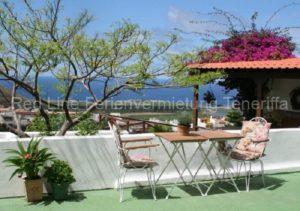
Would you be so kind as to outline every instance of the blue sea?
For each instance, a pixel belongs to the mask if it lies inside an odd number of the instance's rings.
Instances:
[[[160,100],[176,102],[181,101],[188,102],[192,101],[193,95],[193,89],[190,87],[176,87],[174,88],[146,88],[142,89],[137,92],[129,90],[124,90],[119,94],[109,99],[113,101],[120,100]],[[216,98],[218,105],[228,105],[228,99],[236,95],[236,91],[234,90],[226,94],[223,87],[218,85],[217,82],[201,86],[200,85],[200,89],[199,101],[203,100],[203,94],[209,90],[213,92]],[[48,99],[55,100],[59,100],[63,97],[61,93],[57,91],[57,86],[59,83],[56,78],[50,77],[41,77],[40,80],[39,85],[41,88],[43,97]],[[76,91],[71,94],[71,99],[75,100],[84,101],[89,99],[89,94],[81,85],[77,84],[76,87]],[[102,92],[102,83],[99,82],[92,85],[94,90],[98,90],[98,97]],[[19,95],[29,98],[33,98],[24,90],[19,90]],[[6,81],[1,81],[0,84],[6,88],[10,88],[11,84]]]

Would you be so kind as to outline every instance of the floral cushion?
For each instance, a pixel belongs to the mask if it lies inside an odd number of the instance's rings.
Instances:
[[[156,162],[148,156],[143,154],[136,154],[138,155],[133,155],[129,156],[129,158],[128,162],[126,162],[124,166],[126,167],[139,168],[148,167],[158,165],[157,162]]]
[[[256,153],[260,153],[258,154],[262,155],[264,151],[266,146],[266,142],[261,142],[257,143],[254,142],[250,143],[247,147],[247,151],[255,152]]]
[[[245,137],[251,138],[249,139],[255,138],[256,135],[255,130],[260,124],[261,126],[261,123],[252,121],[243,121],[243,127],[242,125],[241,135],[243,135]]]
[[[269,132],[271,125],[271,123],[267,123],[264,125],[261,124],[255,128],[255,137],[251,140],[254,142],[258,142],[267,141],[269,136]]]
[[[250,139],[246,137],[247,138],[244,138],[240,139],[236,147],[236,149],[241,150],[254,152],[262,154],[263,153],[266,146],[266,142],[255,142]]]
[[[253,152],[245,150],[240,150],[236,149],[232,151],[231,156],[233,158],[239,160],[254,160],[260,157],[261,156],[260,153]]]
[[[243,150],[247,150],[248,145],[251,143],[251,139],[246,137],[241,139],[240,139],[236,146],[236,149]]]
[[[236,147],[236,149],[239,153],[246,153],[247,157],[247,159],[253,159],[253,156],[262,155],[265,149],[266,145],[266,141],[268,141],[269,132],[270,126],[271,128],[271,123],[267,123],[263,125],[263,124],[259,122],[249,121],[243,121],[243,125],[241,133],[244,137],[245,138],[240,139]],[[241,157],[246,156],[244,155],[237,155]]]

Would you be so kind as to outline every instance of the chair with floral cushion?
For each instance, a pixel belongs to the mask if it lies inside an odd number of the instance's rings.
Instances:
[[[118,164],[119,168],[118,183],[118,189],[120,192],[120,202],[124,201],[123,200],[123,196],[124,182],[127,171],[141,170],[146,171],[148,182],[152,192],[153,197],[156,201],[155,186],[155,176],[153,168],[159,164],[150,157],[150,150],[151,148],[159,146],[159,144],[145,144],[133,145],[127,146],[131,143],[151,142],[152,138],[125,139],[121,138],[120,134],[120,130],[117,125],[115,119],[111,118],[107,120],[113,135],[118,151]],[[129,155],[129,152],[133,150],[137,150],[139,149],[149,149],[149,155],[141,154]]]
[[[256,117],[248,121],[243,121],[243,125],[241,133],[245,138],[240,139],[237,145],[231,154],[231,158],[238,162],[238,171],[237,175],[238,177],[244,164],[245,169],[246,191],[249,192],[250,181],[251,173],[251,169],[252,163],[259,162],[261,167],[261,173],[263,185],[265,186],[264,175],[264,168],[263,161],[260,159],[265,156],[264,152],[268,141],[270,140],[269,135],[269,131],[272,123],[268,123],[265,119],[260,117]],[[247,168],[248,165],[248,170]]]

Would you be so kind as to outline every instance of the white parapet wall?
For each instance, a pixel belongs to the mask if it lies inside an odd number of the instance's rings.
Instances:
[[[73,191],[115,188],[119,169],[117,165],[117,153],[114,141],[109,131],[100,131],[98,135],[92,136],[76,136],[72,131],[69,135],[62,137],[44,137],[40,147],[48,147],[58,158],[68,161],[73,169],[76,180],[71,187]],[[263,159],[265,167],[265,173],[274,173],[296,171],[300,171],[300,129],[272,129],[270,133],[271,140],[268,144],[265,157]],[[0,198],[5,197],[24,196],[22,179],[16,177],[10,180],[8,179],[15,168],[10,167],[6,167],[2,161],[7,157],[4,149],[17,148],[17,139],[13,134],[7,133],[0,133]],[[152,156],[159,164],[155,169],[156,177],[162,171],[169,159],[163,147],[158,147],[151,152]],[[147,177],[141,172],[129,173],[126,179],[126,185],[131,186],[137,183],[144,183]],[[177,179],[178,175],[175,169],[171,164],[161,178],[159,184],[169,183]],[[195,171],[201,162],[202,157],[199,153],[190,164],[192,171]],[[188,158],[194,151],[197,145],[192,143],[187,143],[185,146],[185,152]],[[153,137],[154,143],[160,143],[158,139],[152,134],[145,134],[131,135],[125,134],[124,137]],[[209,157],[215,168],[218,168],[218,160],[215,152],[212,152]],[[200,171],[198,179],[209,179],[209,172],[204,168]],[[178,156],[174,160],[182,170],[183,164]],[[203,144],[204,149],[207,150],[210,144],[208,141]],[[28,143],[29,139],[18,139],[24,143]],[[165,143],[170,151],[173,145]],[[257,172],[259,166],[254,166],[254,171]],[[135,153],[143,153],[143,151],[139,151]],[[235,166],[233,161],[230,163]],[[188,176],[187,171],[185,176]]]

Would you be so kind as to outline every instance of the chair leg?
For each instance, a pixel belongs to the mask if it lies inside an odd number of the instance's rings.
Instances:
[[[125,178],[127,171],[127,169],[124,169],[123,172],[122,176],[121,174],[120,183],[120,202],[124,201],[123,200],[124,186]]]
[[[225,167],[223,170],[222,179],[226,178],[225,177],[225,170],[226,172]]]
[[[245,162],[237,161],[237,177],[240,177],[241,170],[244,163]]]
[[[155,177],[154,172],[152,168],[148,168],[150,169],[146,169],[148,181],[148,183],[151,189],[154,201],[155,199],[156,201],[155,184]]]
[[[120,167],[119,170],[117,181],[117,191],[120,191],[120,186],[121,180],[120,182],[121,178],[122,171]]]
[[[152,174],[152,194],[155,201],[156,199],[156,186],[155,182],[156,182],[155,178],[155,174],[152,167],[151,169],[150,167],[150,174]]]
[[[261,165],[261,175],[264,188],[265,187],[266,187],[264,176],[264,165],[262,161],[262,160],[259,159],[259,161]]]
[[[249,192],[250,186],[251,172],[251,162],[249,162],[249,169],[247,172],[247,168],[246,163],[244,163],[245,165],[245,170],[246,176],[245,174],[246,182],[246,191]]]
[[[245,179],[246,191],[248,191],[248,173],[246,164],[244,161],[245,175]]]

